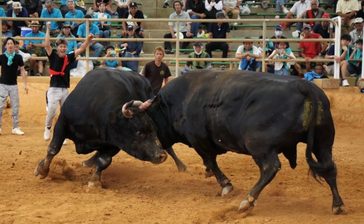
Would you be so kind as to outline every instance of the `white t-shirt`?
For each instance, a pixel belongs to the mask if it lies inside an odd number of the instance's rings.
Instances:
[[[259,50],[259,48],[253,45],[251,49],[250,48],[249,52],[255,55],[261,56],[262,52],[263,51]],[[244,49],[244,45],[240,45],[238,48],[236,53],[245,53],[248,51]],[[239,64],[239,69],[241,66],[241,61]]]
[[[227,8],[233,8],[237,6],[237,0],[223,0],[223,6]]]
[[[296,2],[295,2],[291,9],[290,8],[290,12],[294,14],[297,18],[301,18],[305,11],[311,9],[311,2],[310,0],[306,0],[302,3],[300,0]]]

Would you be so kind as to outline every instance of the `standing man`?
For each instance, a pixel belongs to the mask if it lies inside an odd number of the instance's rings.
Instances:
[[[154,51],[154,61],[152,61],[146,64],[142,72],[142,75],[148,79],[152,87],[152,89],[155,96],[163,86],[167,83],[169,78],[171,75],[171,73],[168,66],[162,61],[164,57],[165,53],[162,47],[156,47]]]
[[[24,135],[24,133],[19,127],[19,101],[17,81],[17,77],[19,69],[23,78],[24,84],[24,89],[27,95],[28,91],[26,79],[26,72],[24,68],[24,63],[22,57],[18,54],[15,53],[15,40],[9,36],[4,42],[6,50],[0,57],[1,74],[0,79],[0,136],[2,133],[1,125],[2,119],[2,114],[6,101],[6,100],[9,95],[12,108],[12,115],[13,125],[12,134],[17,135]]]
[[[47,97],[48,101],[47,106],[47,114],[45,123],[44,140],[50,140],[50,133],[53,119],[56,113],[58,105],[62,106],[66,99],[68,95],[68,89],[70,86],[70,66],[81,53],[84,52],[87,47],[93,39],[93,35],[91,34],[87,37],[84,43],[77,49],[73,52],[66,54],[67,48],[67,41],[64,39],[58,39],[56,42],[57,49],[52,49],[50,42],[50,23],[47,23],[47,27],[45,40],[44,45],[49,60],[50,86],[47,92]]]

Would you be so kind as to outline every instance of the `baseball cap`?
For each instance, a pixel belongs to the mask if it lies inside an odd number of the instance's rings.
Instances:
[[[15,9],[22,9],[21,3],[19,2],[13,2],[12,4],[12,8]]]
[[[308,24],[304,24],[303,27],[303,29],[307,29],[311,30],[311,26]]]
[[[354,24],[357,23],[363,23],[363,19],[364,18],[359,17],[355,18],[353,22]]]
[[[136,2],[131,2],[129,5],[130,8],[134,7],[137,8],[138,7]]]

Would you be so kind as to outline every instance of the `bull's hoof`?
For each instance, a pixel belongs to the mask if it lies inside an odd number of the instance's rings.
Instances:
[[[187,168],[183,163],[179,163],[178,165],[177,163],[177,168],[179,172],[184,172],[188,169]]]
[[[43,160],[41,160],[35,169],[34,174],[35,176],[39,176],[41,178],[39,179],[43,179],[48,176],[49,171],[49,167],[45,167],[45,161]]]
[[[255,204],[254,200],[253,202],[249,202],[249,200],[248,199],[244,199],[240,204],[239,208],[238,210],[243,213],[244,217],[248,215],[251,212],[255,205]]]
[[[232,183],[231,185],[230,183],[228,184],[224,187],[223,187],[221,192],[221,196],[225,196],[230,193],[233,189]]]
[[[345,214],[346,212],[344,205],[340,205],[342,206],[334,206],[332,210],[333,214],[337,215],[341,214]]]

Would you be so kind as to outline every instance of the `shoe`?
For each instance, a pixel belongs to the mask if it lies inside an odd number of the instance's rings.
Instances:
[[[50,128],[47,128],[46,126],[44,133],[44,140],[46,141],[50,140],[50,137],[51,133]]]
[[[174,54],[174,52],[172,50],[168,49],[166,49],[165,52],[167,54]]]
[[[24,133],[18,126],[17,128],[13,128],[12,130],[12,134],[17,135],[24,135]]]
[[[342,81],[342,85],[343,87],[347,87],[350,86],[350,85],[346,79],[343,79]]]
[[[63,143],[63,145],[67,145],[68,142],[66,138]]]

